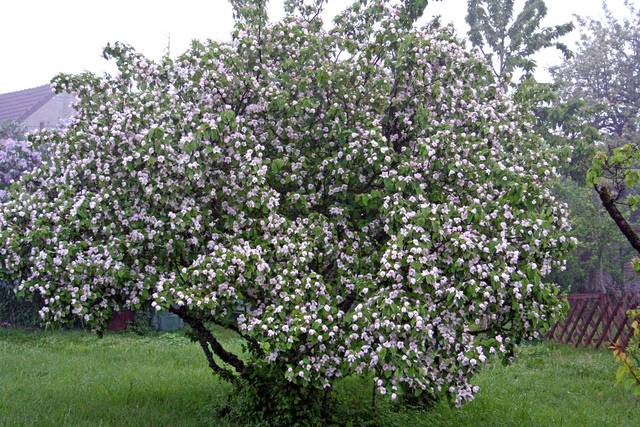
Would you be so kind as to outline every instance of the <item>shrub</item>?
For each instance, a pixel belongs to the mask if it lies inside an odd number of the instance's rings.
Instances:
[[[261,2],[233,2],[237,22],[232,43],[197,42],[177,60],[150,61],[121,43],[105,48],[105,57],[115,59],[120,73],[114,76],[62,75],[54,79],[58,91],[76,93],[78,114],[66,131],[43,133],[34,140],[56,147],[48,164],[20,181],[20,189],[0,209],[0,235],[8,244],[2,251],[8,273],[20,278],[18,289],[25,295],[42,295],[45,304],[40,313],[46,324],[62,323],[80,315],[100,333],[114,310],[137,309],[144,303],[178,314],[189,324],[213,371],[241,388],[248,382],[265,392],[255,379],[257,366],[315,397],[344,375],[373,375],[378,392],[394,400],[401,394],[450,397],[457,405],[472,398],[478,389],[469,381],[491,352],[509,359],[517,342],[537,336],[562,310],[555,286],[543,279],[572,245],[563,235],[569,228],[564,207],[555,201],[548,187],[556,172],[545,143],[532,132],[528,119],[494,83],[484,60],[467,52],[449,29],[411,27],[404,10],[382,0],[360,0],[337,17],[332,30],[324,30],[315,4],[289,0],[284,21],[268,24]],[[230,328],[246,341],[246,355],[242,357],[222,346],[208,327],[212,323]]]
[[[155,331],[152,325],[153,311],[148,307],[144,307],[136,311],[134,320],[128,324],[127,329],[141,336],[147,335]]]
[[[5,199],[10,185],[23,174],[33,169],[41,163],[42,157],[39,151],[33,149],[28,142],[0,138],[0,203]],[[36,326],[39,320],[37,313],[39,306],[32,301],[22,301],[17,299],[13,291],[13,284],[11,280],[4,281],[0,279],[0,323],[4,323],[14,326],[25,326],[29,327]],[[11,127],[7,125],[7,129],[17,128],[17,126]]]
[[[0,139],[0,201],[4,200],[9,185],[18,179],[22,174],[31,170],[42,162],[42,157],[39,151],[32,148],[30,143],[23,141],[18,141],[11,139]]]
[[[7,139],[21,140],[25,139],[26,129],[20,122],[10,120],[1,122],[0,123],[0,140]]]

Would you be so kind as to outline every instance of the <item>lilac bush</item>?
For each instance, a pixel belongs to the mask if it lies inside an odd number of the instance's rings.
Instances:
[[[30,171],[40,164],[42,160],[40,151],[33,149],[30,143],[23,141],[18,141],[11,139],[0,139],[0,201],[6,197],[6,191],[10,184],[14,182],[24,173]]]
[[[6,199],[9,186],[18,180],[24,174],[32,170],[40,164],[42,160],[40,151],[33,149],[30,143],[23,141],[17,141],[13,139],[0,138],[0,204]],[[0,323],[8,323],[14,325],[32,326],[37,325],[38,320],[37,311],[37,305],[30,302],[17,299],[13,292],[13,282],[10,277],[4,277],[5,281],[0,277]],[[0,269],[2,269],[2,263],[0,258]]]
[[[175,60],[150,61],[121,43],[105,48],[105,56],[116,61],[120,72],[115,76],[63,75],[54,80],[58,91],[72,92],[79,98],[78,113],[66,130],[41,134],[34,139],[54,147],[49,163],[21,183],[22,190],[0,207],[1,254],[9,274],[19,278],[19,293],[41,295],[45,303],[40,313],[45,324],[61,324],[80,316],[100,333],[115,310],[137,309],[146,304],[178,314],[190,325],[213,371],[232,382],[248,377],[256,366],[266,366],[291,384],[307,389],[330,390],[336,380],[347,375],[373,375],[378,392],[393,399],[403,395],[450,396],[457,404],[472,399],[478,388],[469,381],[491,353],[509,358],[517,342],[537,336],[562,310],[556,287],[544,278],[569,249],[567,211],[553,198],[548,185],[557,173],[545,142],[532,132],[528,112],[520,110],[493,81],[488,66],[479,55],[468,53],[452,33],[433,24],[413,29],[401,9],[384,0],[359,0],[338,16],[332,29],[325,31],[317,13],[323,2],[287,1],[287,15],[281,22],[269,23],[260,2],[235,1],[236,28],[231,43],[194,42],[190,50]],[[248,346],[243,357],[224,347],[211,330],[212,323],[231,329],[244,338]]]

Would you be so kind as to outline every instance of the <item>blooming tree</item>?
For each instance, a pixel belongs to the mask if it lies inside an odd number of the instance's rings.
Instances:
[[[477,389],[469,380],[491,352],[509,356],[516,342],[536,336],[562,309],[555,286],[543,279],[572,244],[563,236],[569,227],[563,207],[556,202],[547,187],[556,170],[526,117],[492,81],[490,69],[481,57],[467,52],[449,29],[413,28],[404,10],[385,0],[359,0],[337,17],[333,29],[324,31],[318,14],[323,2],[288,1],[284,20],[269,24],[262,2],[234,1],[236,25],[232,43],[197,42],[177,60],[150,61],[123,44],[106,47],[105,56],[116,61],[120,72],[116,76],[62,75],[55,79],[56,90],[76,93],[79,112],[66,130],[41,133],[33,139],[54,147],[50,162],[19,182],[25,191],[10,198],[0,207],[0,235],[7,244],[0,249],[9,274],[19,278],[18,293],[43,296],[41,315],[46,324],[63,323],[79,315],[101,332],[115,310],[136,309],[147,303],[180,315],[192,328],[213,371],[233,382],[248,375],[253,366],[271,366],[292,384],[313,389],[330,389],[335,379],[352,374],[375,376],[377,391],[394,399],[400,394],[449,395],[457,404],[472,398]],[[230,328],[247,341],[245,357],[226,349],[209,327],[212,323]]]

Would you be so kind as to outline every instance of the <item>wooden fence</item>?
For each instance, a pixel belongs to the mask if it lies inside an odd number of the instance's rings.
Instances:
[[[598,348],[602,346],[606,347],[613,343],[619,342],[625,348],[632,334],[631,326],[632,320],[627,315],[627,311],[640,306],[640,293],[627,293],[620,295],[601,293],[586,293],[582,294],[572,294],[568,296],[569,310],[565,319],[552,327],[547,336],[552,341],[578,346],[583,345]]]

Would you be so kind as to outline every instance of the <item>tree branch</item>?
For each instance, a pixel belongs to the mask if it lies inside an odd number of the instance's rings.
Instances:
[[[640,254],[640,238],[618,209],[613,198],[608,189],[604,186],[593,185],[598,194],[603,205],[620,230],[635,250]]]
[[[191,326],[196,333],[213,351],[222,361],[231,366],[241,375],[245,370],[245,364],[236,355],[225,350],[219,342],[206,327],[203,321],[196,317],[188,313],[187,308],[183,306],[178,308],[170,307],[169,311],[181,317],[185,322]],[[205,354],[208,352],[204,345]]]
[[[202,348],[208,361],[208,363],[211,369],[222,378],[232,383],[236,382],[237,378],[232,372],[217,365],[207,342],[204,338],[199,337],[198,341]]]

